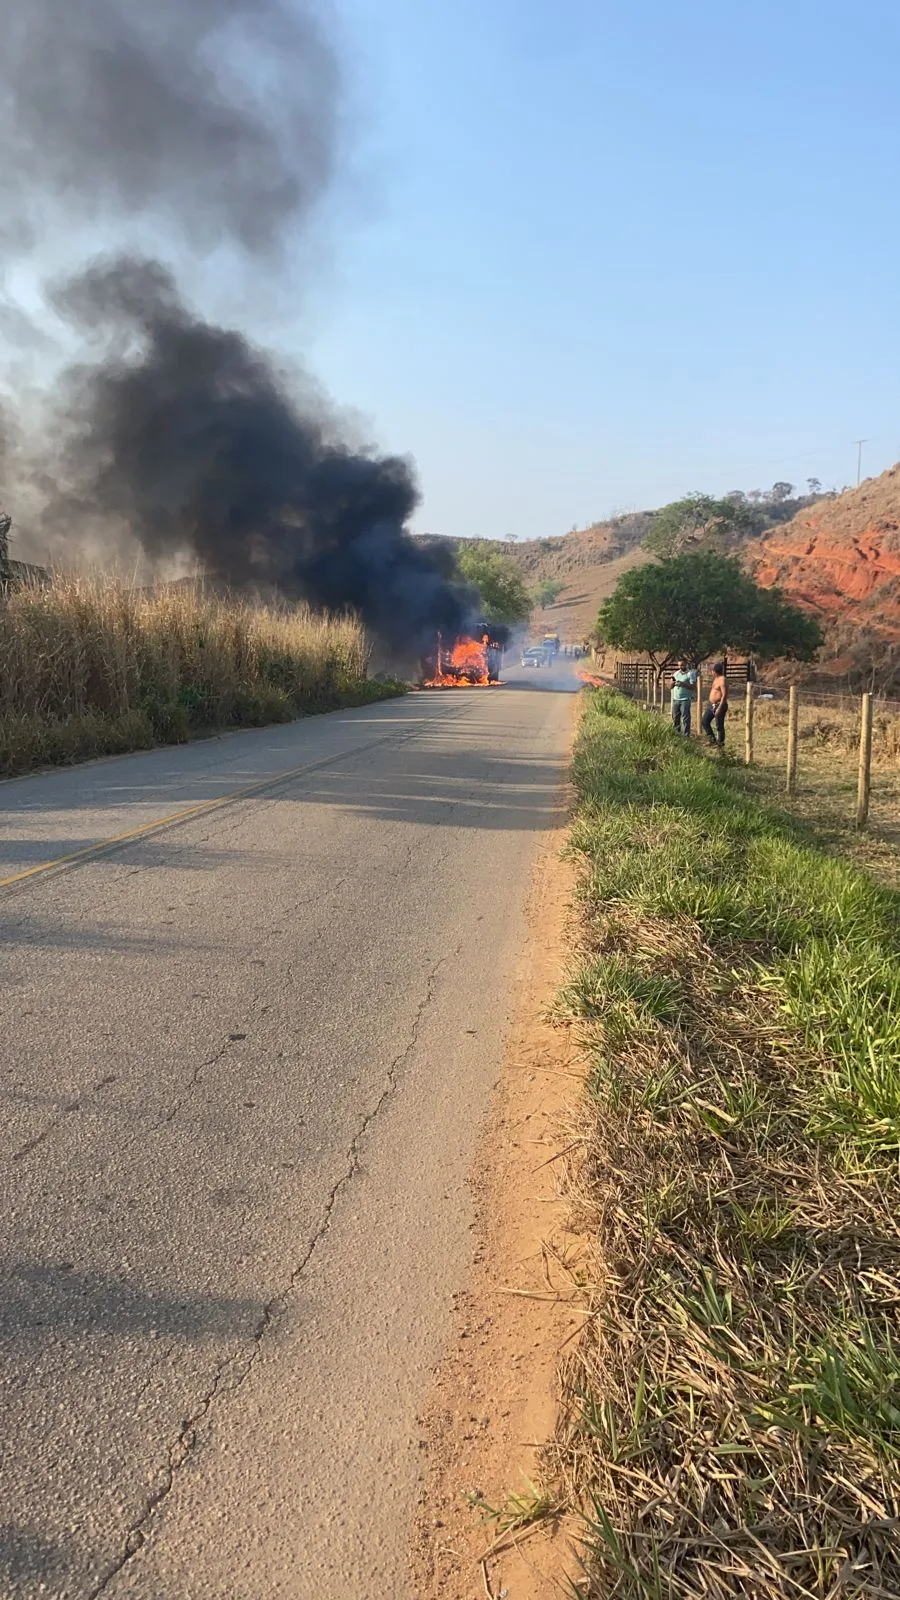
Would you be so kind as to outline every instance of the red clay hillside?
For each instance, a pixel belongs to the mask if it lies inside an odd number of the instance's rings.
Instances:
[[[779,585],[790,598],[820,613],[824,619],[850,623],[881,634],[887,642],[900,642],[900,465],[833,499],[825,499],[803,510],[790,522],[772,530],[758,546],[748,548],[749,563],[758,581],[765,586]]]

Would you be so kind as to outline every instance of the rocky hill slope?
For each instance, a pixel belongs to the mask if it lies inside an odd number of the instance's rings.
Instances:
[[[651,524],[652,511],[626,514],[554,537],[523,541],[511,548],[515,558],[529,578],[564,580],[601,565],[618,560],[640,546]]]
[[[852,621],[894,639],[900,639],[900,465],[833,499],[823,499],[774,531],[746,554],[757,581],[766,586],[778,585],[796,602],[820,614],[824,620]]]
[[[821,617],[828,641],[822,662],[823,675],[832,678],[856,677],[874,667],[876,686],[893,689],[900,681],[900,465],[834,498],[824,497],[763,536],[747,536],[734,548],[763,587],[778,585],[791,600]],[[652,519],[649,512],[598,524],[560,537],[503,547],[520,563],[530,583],[549,577],[567,584],[556,605],[534,615],[534,628],[552,627],[572,643],[589,633],[601,605],[625,570],[650,558],[640,544]]]
[[[763,586],[777,585],[796,603],[816,613],[823,623],[827,642],[816,677],[869,686],[890,694],[900,694],[900,464],[835,498],[821,500],[746,550],[747,565]]]

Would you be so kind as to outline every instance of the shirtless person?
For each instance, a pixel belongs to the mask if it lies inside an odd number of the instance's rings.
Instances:
[[[728,710],[728,696],[725,663],[720,661],[714,664],[714,678],[709,691],[709,700],[702,716],[702,727],[709,741],[723,748],[725,743],[725,721]]]

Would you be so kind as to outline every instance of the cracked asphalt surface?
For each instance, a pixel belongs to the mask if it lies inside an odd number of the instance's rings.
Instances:
[[[0,1084],[4,1186],[0,1273],[0,1596],[163,1600],[413,1600],[405,1556],[418,1483],[417,1413],[447,1330],[452,1295],[465,1281],[471,1215],[465,1180],[499,1064],[530,870],[551,814],[568,747],[572,701],[547,678],[491,690],[430,695],[0,784],[0,878],[257,783],[271,787],[1,891]]]

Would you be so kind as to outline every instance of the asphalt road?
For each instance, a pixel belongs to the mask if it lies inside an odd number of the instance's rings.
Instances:
[[[469,1202],[464,1182],[498,1066],[529,874],[563,769],[573,712],[566,679],[535,673],[533,686],[413,695],[406,700],[0,784],[0,1171],[0,1596],[163,1600],[412,1600],[405,1555],[418,1482],[417,1414],[468,1259]]]

